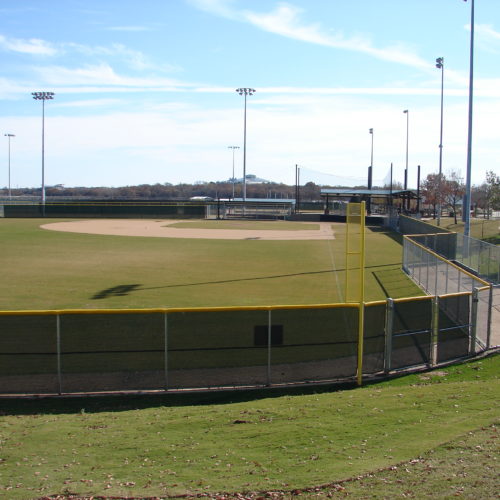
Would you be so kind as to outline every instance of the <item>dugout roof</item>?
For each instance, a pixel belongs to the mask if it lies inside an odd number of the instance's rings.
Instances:
[[[321,189],[321,196],[344,197],[363,196],[393,198],[417,198],[416,192],[412,190],[400,190],[378,189],[362,189],[344,188],[340,189],[332,188]]]

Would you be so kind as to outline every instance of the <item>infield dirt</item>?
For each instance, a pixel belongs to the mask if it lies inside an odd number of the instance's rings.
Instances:
[[[310,229],[311,224],[306,224],[307,229],[290,231],[286,229],[280,229],[281,221],[276,221],[276,229],[269,229],[261,230],[253,228],[247,229],[226,229],[177,227],[172,225],[181,222],[185,223],[190,221],[171,220],[97,219],[76,221],[60,222],[41,225],[43,229],[58,231],[92,234],[152,237],[205,239],[220,239],[243,240],[248,239],[271,240],[330,240],[335,239],[332,223],[324,222],[315,224],[319,229]]]

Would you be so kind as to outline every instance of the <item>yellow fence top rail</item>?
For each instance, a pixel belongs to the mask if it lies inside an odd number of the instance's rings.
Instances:
[[[425,234],[419,235],[404,235],[404,238],[409,240],[415,245],[434,256],[440,260],[456,268],[460,272],[464,274],[478,282],[484,286],[489,287],[490,285],[488,282],[482,279],[467,271],[428,248],[421,244],[411,239],[413,237],[429,236]],[[436,234],[451,234],[449,233],[433,233]]]
[[[256,311],[290,310],[311,309],[355,308],[360,306],[356,303],[330,303],[332,304],[288,305],[250,306],[207,307],[173,308],[156,308],[134,309],[65,309],[43,310],[12,310],[0,311],[0,316],[17,316],[22,315],[26,316],[45,315],[96,315],[100,314],[104,315],[109,314],[156,314],[210,312],[223,312]]]

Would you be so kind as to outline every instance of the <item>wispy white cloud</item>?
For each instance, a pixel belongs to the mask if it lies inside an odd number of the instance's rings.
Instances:
[[[232,95],[234,91],[233,87],[211,86],[201,86],[196,83],[186,82],[165,78],[136,78],[119,74],[109,65],[102,64],[77,68],[68,68],[57,66],[40,67],[35,69],[40,79],[35,83],[25,84],[0,78],[0,98],[7,99],[32,92],[34,87],[48,85],[59,94],[95,94],[111,92],[115,94],[138,93],[184,93],[189,92],[201,94],[221,94]],[[432,88],[426,87],[393,86],[389,87],[259,87],[257,93],[252,100],[255,104],[270,106],[280,106],[287,103],[292,104],[319,102],[327,96],[440,96],[440,89],[438,85]],[[474,96],[478,98],[500,98],[500,81],[496,79],[483,79],[477,78],[475,82]],[[445,97],[465,97],[469,94],[466,86],[445,89]],[[98,102],[107,103],[109,99],[104,99]]]
[[[119,99],[105,98],[97,99],[77,100],[61,102],[55,101],[55,106],[59,108],[94,108],[107,107],[119,104],[123,102]]]
[[[483,50],[493,53],[500,53],[500,33],[494,29],[492,25],[478,24],[475,27],[475,31],[478,44],[481,48]],[[470,26],[466,27],[470,30]]]
[[[398,95],[415,96],[439,96],[441,91],[439,84],[432,87],[424,86],[419,87],[402,85],[400,86],[362,87],[258,87],[256,95],[251,99],[255,102],[266,102],[271,103],[276,101],[275,95],[300,96],[307,96],[311,97],[316,96],[354,95],[367,96],[394,96]],[[475,90],[474,92],[477,97],[487,97],[500,98],[500,81],[497,79],[491,79],[477,78],[475,84]],[[208,86],[203,86],[189,85],[191,91],[201,93],[222,93],[227,94],[235,92],[232,87]],[[463,78],[464,85],[446,88],[445,92],[447,97],[463,97],[468,95],[468,89]],[[266,97],[272,94],[274,97]]]
[[[29,39],[10,38],[0,34],[0,50],[28,54],[35,56],[66,56],[76,52],[84,55],[88,57],[98,57],[119,58],[134,70],[143,71],[148,69],[157,71],[168,72],[176,72],[181,69],[177,66],[171,65],[163,63],[157,64],[151,61],[143,52],[129,48],[123,44],[115,43],[105,46],[95,46],[69,42],[63,42],[56,44],[40,39],[33,38]]]
[[[202,10],[221,16],[249,23],[262,30],[292,39],[338,49],[360,52],[382,60],[398,63],[422,69],[429,67],[429,62],[418,56],[410,47],[401,43],[385,47],[376,47],[368,37],[358,36],[345,36],[339,32],[333,35],[325,31],[319,23],[305,24],[301,17],[303,10],[287,3],[280,3],[274,10],[264,13],[247,10],[237,11],[232,8],[232,2],[224,0],[190,0],[192,5]]]
[[[99,57],[118,58],[125,62],[131,68],[138,71],[143,71],[148,69],[153,70],[167,72],[175,72],[181,69],[177,66],[166,64],[156,64],[150,61],[148,57],[142,52],[137,50],[131,49],[124,45],[119,43],[115,43],[105,46],[96,46],[72,43],[68,43],[63,45],[69,50],[75,51],[89,57]]]
[[[6,51],[9,51],[27,54],[47,56],[53,56],[58,53],[58,49],[52,44],[43,40],[34,38],[28,39],[11,38],[0,35],[0,48]]]
[[[150,78],[125,76],[121,75],[114,70],[112,66],[106,63],[99,63],[101,64],[89,65],[76,68],[70,68],[62,66],[45,66],[35,68],[35,71],[39,76],[43,83],[60,86],[70,85],[73,86],[82,86],[95,85],[104,90],[104,87],[125,87],[147,89],[156,88],[169,88],[167,89],[188,87],[193,85],[176,81],[172,79],[153,77]]]

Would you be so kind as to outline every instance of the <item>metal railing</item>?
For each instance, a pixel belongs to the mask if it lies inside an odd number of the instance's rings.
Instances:
[[[489,348],[500,343],[498,337],[500,333],[493,335],[493,326],[500,321],[500,311],[496,312],[494,308],[494,288],[492,284],[476,276],[462,267],[446,259],[430,248],[424,245],[435,246],[437,239],[440,235],[404,235],[403,252],[403,270],[423,289],[430,295],[438,296],[453,293],[458,294],[465,293],[470,295],[472,301],[470,307],[476,318],[472,323],[470,335],[474,338],[473,343],[477,343],[480,348]],[[456,311],[448,310],[449,314],[453,314],[456,318],[460,316],[460,307]]]

